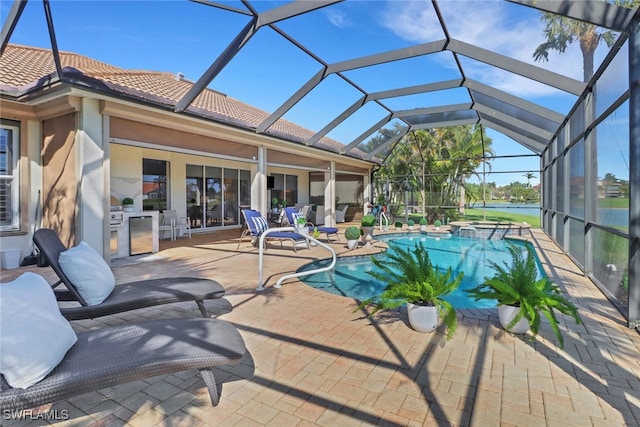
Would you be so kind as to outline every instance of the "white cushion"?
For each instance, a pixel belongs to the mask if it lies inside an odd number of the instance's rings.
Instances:
[[[59,263],[62,270],[88,305],[95,305],[100,303],[106,299],[114,289],[115,283],[115,279],[110,268],[101,256],[89,245],[85,242],[80,242],[77,246],[69,249],[61,253],[59,257]]]
[[[24,389],[38,382],[51,372],[61,362],[68,350],[77,342],[77,336],[67,320],[61,314],[51,286],[38,274],[26,272],[10,283],[0,284],[0,355],[0,371],[11,387]]]

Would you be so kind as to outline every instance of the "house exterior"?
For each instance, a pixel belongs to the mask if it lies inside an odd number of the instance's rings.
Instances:
[[[37,227],[55,228],[68,247],[83,239],[109,260],[111,210],[118,208],[125,197],[133,198],[136,211],[176,210],[180,216],[190,216],[192,230],[212,230],[241,226],[240,209],[248,207],[268,213],[274,197],[289,204],[315,204],[326,225],[335,222],[336,199],[360,207],[369,203],[370,174],[375,163],[358,158],[358,153],[348,156],[340,155],[341,144],[325,137],[311,148],[303,143],[314,133],[281,118],[268,133],[256,134],[255,129],[269,114],[213,90],[204,90],[184,113],[175,113],[175,104],[194,85],[179,74],[123,69],[72,53],[60,52],[62,74],[58,75],[51,50],[8,44],[0,60],[1,164],[0,238],[2,247],[20,248],[23,257],[32,252],[32,234]],[[269,180],[274,188],[266,188]]]

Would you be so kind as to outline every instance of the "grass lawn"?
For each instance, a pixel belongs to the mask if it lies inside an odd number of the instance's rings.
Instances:
[[[540,227],[540,220],[539,216],[525,215],[516,213],[496,212],[487,212],[485,217],[482,209],[465,208],[464,220],[477,221],[481,221],[486,218],[486,220],[521,223],[526,222],[534,227]]]
[[[629,209],[629,198],[599,198],[598,201],[598,205],[600,208]]]

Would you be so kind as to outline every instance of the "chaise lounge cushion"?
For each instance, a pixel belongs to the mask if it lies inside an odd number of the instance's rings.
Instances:
[[[10,283],[0,284],[0,372],[11,387],[24,389],[40,381],[58,365],[77,340],[76,334],[68,322],[61,314],[53,291],[44,278],[34,273],[26,272]]]
[[[61,253],[59,257],[59,263],[62,270],[75,286],[77,290],[88,305],[96,305],[102,303],[111,293],[115,286],[115,278],[110,268],[99,254],[89,245],[83,241],[76,246]]]

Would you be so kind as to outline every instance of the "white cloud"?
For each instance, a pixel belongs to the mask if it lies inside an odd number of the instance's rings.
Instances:
[[[325,8],[324,11],[327,18],[331,24],[337,27],[342,29],[350,25],[351,23],[347,16],[346,12],[342,10],[337,10],[329,8]]]
[[[549,52],[549,60],[545,62],[535,62],[532,55],[538,45],[544,42],[544,24],[538,13],[527,8],[496,1],[479,1],[443,0],[438,3],[450,37],[566,76],[581,81],[583,76],[582,54],[576,41],[562,54],[553,51]],[[444,35],[437,20],[431,2],[390,1],[386,9],[380,25],[388,28],[400,37],[413,42],[422,43],[442,39]],[[531,97],[553,95],[559,93],[554,88],[525,79],[513,73],[495,72],[495,68],[476,61],[465,61],[465,72],[467,76],[510,93],[525,97]]]

